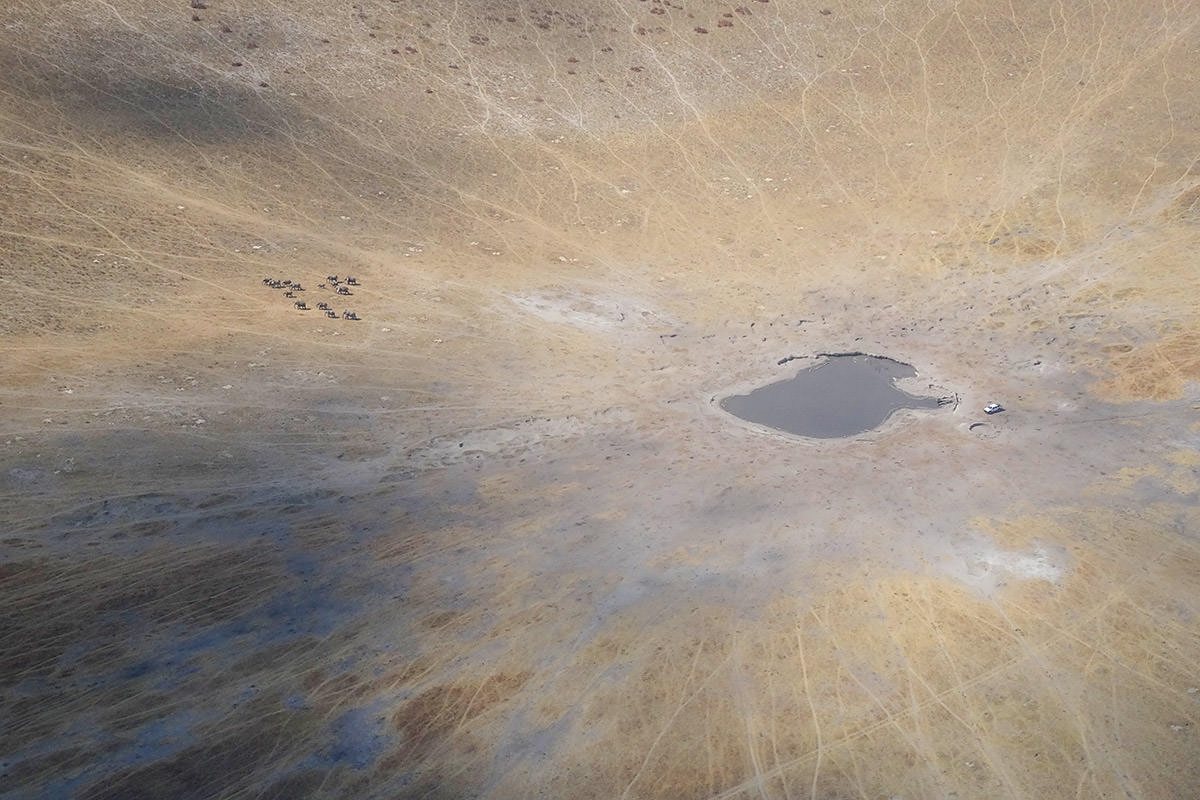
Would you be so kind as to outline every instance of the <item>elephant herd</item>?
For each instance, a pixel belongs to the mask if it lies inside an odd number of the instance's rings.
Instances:
[[[285,297],[294,300],[293,304],[294,308],[300,311],[314,310],[303,300],[296,299],[296,293],[306,291],[301,283],[292,281],[273,278],[263,278],[262,283],[267,287],[283,291]],[[328,275],[325,282],[317,285],[318,289],[333,288],[336,294],[343,296],[353,295],[348,286],[360,286],[358,279],[348,276],[343,279],[336,275]],[[318,302],[315,306],[315,310],[323,311],[326,317],[332,319],[336,319],[340,316],[330,307],[328,302]],[[361,319],[353,310],[342,310],[341,319],[356,321]]]

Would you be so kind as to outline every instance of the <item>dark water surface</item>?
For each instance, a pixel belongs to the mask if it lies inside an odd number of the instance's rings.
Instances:
[[[767,385],[744,395],[729,396],[720,403],[722,408],[744,420],[796,435],[812,438],[838,438],[852,436],[878,427],[896,410],[907,408],[938,408],[937,397],[918,397],[902,391],[894,385],[897,379],[915,376],[917,372],[913,367],[887,358],[863,355],[828,357],[814,366],[800,371],[794,378]]]

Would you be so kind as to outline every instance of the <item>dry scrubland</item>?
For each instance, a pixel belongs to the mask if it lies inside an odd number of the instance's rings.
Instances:
[[[1183,798],[1200,786],[1200,316],[1200,10],[1193,2],[889,2],[559,0],[522,2],[12,1],[0,13],[0,798],[372,798]],[[961,396],[957,410],[906,413],[858,442],[799,443],[736,423],[715,408],[714,396],[795,373],[781,358],[844,349],[883,353],[917,366],[926,385]],[[327,273],[358,275],[357,323],[296,310],[261,279],[302,280],[312,306]],[[994,399],[1010,410],[988,418],[977,410]]]

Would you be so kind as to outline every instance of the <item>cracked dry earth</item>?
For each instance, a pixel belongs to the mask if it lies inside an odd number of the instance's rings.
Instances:
[[[1185,798],[1200,784],[1200,315],[1200,54],[1195,3],[793,2],[789,0],[540,0],[520,3],[12,0],[0,13],[0,798]],[[878,352],[916,367],[910,391],[958,397],[948,408],[901,412],[859,439],[810,441],[773,434],[722,413],[719,397],[792,376],[816,352]],[[263,278],[302,281],[301,300],[330,302],[339,318],[297,309]],[[360,279],[350,297],[317,287],[331,273]]]

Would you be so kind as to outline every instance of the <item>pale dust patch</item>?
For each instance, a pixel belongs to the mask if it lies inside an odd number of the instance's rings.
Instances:
[[[496,426],[467,431],[436,438],[406,454],[406,466],[412,468],[431,468],[448,466],[470,459],[512,459],[539,451],[550,443],[572,441],[591,434],[600,423],[607,427],[629,421],[633,416],[617,407],[596,413],[594,421],[573,415],[564,417],[530,417]]]
[[[672,324],[672,320],[661,311],[637,299],[609,293],[591,294],[582,291],[560,290],[542,291],[504,295],[510,302],[527,313],[549,322],[568,325],[582,330],[604,332],[622,329],[637,330]]]
[[[531,418],[506,425],[459,433],[451,436],[438,438],[408,454],[409,464],[429,467],[450,465],[472,457],[524,453],[547,439],[560,439],[580,434],[583,430],[583,424],[577,419],[552,420]]]
[[[1039,545],[1024,551],[1005,551],[998,548],[980,548],[967,555],[960,564],[953,564],[946,570],[955,578],[989,595],[1013,580],[1043,580],[1056,584],[1065,572],[1065,557]]]
[[[1056,585],[1069,567],[1069,555],[1064,546],[1055,543],[1070,540],[1067,532],[1057,521],[1035,516],[1000,521],[978,518],[972,521],[982,535],[972,535],[952,547],[953,552],[940,561],[940,569],[949,576],[989,596],[1012,581],[1044,580]]]

